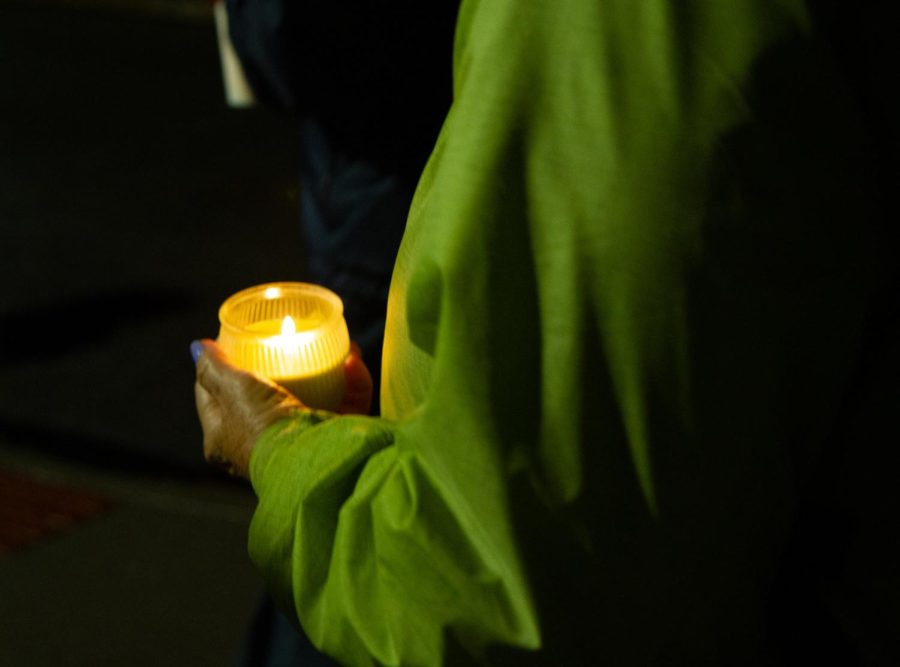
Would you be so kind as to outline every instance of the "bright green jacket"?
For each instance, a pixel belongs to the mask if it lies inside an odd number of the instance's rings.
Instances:
[[[529,664],[551,665],[764,664],[784,659],[771,623],[782,558],[844,412],[842,397],[858,362],[865,314],[881,278],[876,232],[851,109],[800,3],[744,0],[669,3],[662,0],[469,0],[461,6],[454,59],[454,101],[411,208],[389,298],[380,418],[309,413],[271,427],[255,446],[250,471],[259,502],[250,531],[250,554],[284,608],[293,611],[316,646],[350,665]],[[840,621],[863,643],[867,625],[850,615]]]

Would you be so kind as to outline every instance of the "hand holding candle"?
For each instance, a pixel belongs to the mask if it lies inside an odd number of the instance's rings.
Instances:
[[[233,366],[216,341],[204,340],[192,344],[192,352],[198,353],[195,392],[196,406],[203,432],[203,448],[205,460],[228,470],[232,474],[249,477],[249,463],[253,448],[260,435],[270,426],[279,421],[297,414],[304,407],[295,397],[275,383]]]
[[[279,420],[293,416],[307,407],[313,407],[272,380],[272,375],[280,382],[285,381],[300,394],[327,399],[330,406],[335,405],[331,391],[338,382],[332,377],[326,387],[333,387],[329,392],[321,392],[322,383],[313,381],[323,375],[340,374],[341,398],[333,409],[342,413],[367,414],[371,405],[372,379],[355,344],[349,344],[349,353],[340,358],[336,369],[327,364],[312,367],[312,372],[298,373],[295,364],[302,355],[297,350],[299,345],[316,337],[309,321],[302,313],[272,318],[272,307],[254,310],[263,316],[249,322],[250,333],[245,335],[234,358],[226,352],[226,346],[210,340],[197,341],[191,345],[197,368],[195,391],[197,408],[204,435],[204,454],[208,461],[222,465],[234,474],[248,477],[250,456],[255,442],[264,430]],[[267,299],[271,301],[283,293],[270,290]],[[254,366],[254,359],[269,363]],[[272,286],[262,286],[263,298],[266,292]],[[293,370],[294,374],[279,372],[285,369]],[[244,361],[243,367],[236,362],[240,359]],[[232,299],[223,304],[223,311]],[[327,407],[320,401],[318,407]]]

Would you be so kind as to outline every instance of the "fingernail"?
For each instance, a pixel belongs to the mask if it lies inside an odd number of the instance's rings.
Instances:
[[[199,358],[204,351],[203,345],[199,340],[191,341],[190,350],[192,358],[194,363],[197,364]]]

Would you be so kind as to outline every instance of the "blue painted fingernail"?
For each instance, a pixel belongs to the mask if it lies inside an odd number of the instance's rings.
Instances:
[[[200,341],[196,340],[191,342],[190,346],[190,350],[193,361],[196,365],[200,356],[204,351],[203,345]]]

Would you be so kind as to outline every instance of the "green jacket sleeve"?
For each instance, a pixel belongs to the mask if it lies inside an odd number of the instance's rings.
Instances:
[[[469,633],[474,648],[486,640],[535,644],[534,629],[528,627],[527,597],[496,508],[490,508],[496,486],[464,501],[452,478],[413,451],[404,428],[390,428],[375,419],[339,418],[305,430],[302,423],[284,422],[265,434],[253,459],[253,479],[261,500],[249,536],[253,561],[270,577],[270,588],[282,597],[282,607],[295,610],[314,644],[348,664],[440,664],[444,649],[444,630],[457,625],[462,642]],[[480,477],[489,474],[474,461],[468,462]]]
[[[877,265],[864,182],[851,166],[857,161],[849,111],[798,2],[679,3],[654,0],[523,2],[494,0],[461,5],[454,62],[454,102],[412,205],[390,292],[380,418],[307,416],[273,426],[258,443],[251,462],[252,482],[260,501],[250,531],[250,555],[286,608],[294,611],[315,645],[349,665],[440,665],[470,654],[512,664],[600,664],[599,654],[618,664],[728,664],[768,660],[765,601],[804,481],[821,454],[851,368]]]

